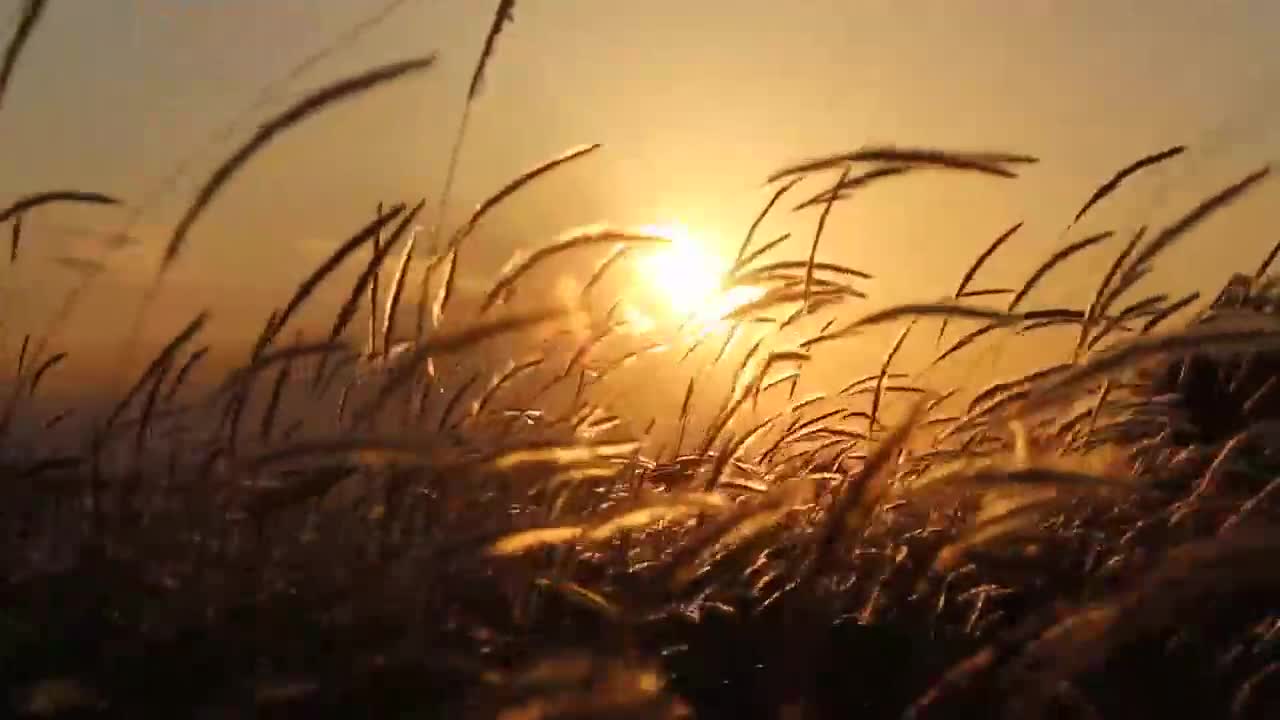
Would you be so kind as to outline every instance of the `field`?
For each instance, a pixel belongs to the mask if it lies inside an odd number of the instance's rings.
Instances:
[[[943,172],[1009,181],[1038,160],[1023,153],[876,144],[779,167],[731,265],[708,277],[673,228],[581,227],[517,256],[481,293],[459,287],[461,249],[509,199],[598,149],[585,144],[527,170],[479,204],[459,227],[433,228],[429,198],[390,201],[353,225],[319,266],[304,269],[251,331],[251,347],[228,368],[200,374],[217,350],[200,339],[210,316],[194,316],[110,398],[64,407],[41,394],[66,361],[56,315],[43,333],[7,339],[0,385],[0,678],[9,712],[60,717],[780,718],[1280,717],[1280,389],[1280,293],[1269,257],[1239,258],[1239,272],[1217,297],[1165,294],[1143,282],[1175,243],[1196,242],[1199,226],[1268,180],[1268,167],[1250,168],[1161,226],[1082,232],[1092,215],[1150,168],[1180,161],[1181,145],[1117,163],[1116,173],[1089,189],[1060,246],[1015,287],[992,287],[983,266],[1021,240],[1021,223],[1011,224],[946,286],[906,304],[879,305],[865,293],[866,271],[823,260],[828,213],[869,186]],[[319,88],[261,125],[204,183],[171,233],[135,334],[218,196],[279,136],[333,105],[434,67],[431,55],[377,67]],[[122,201],[88,189],[31,192],[0,211],[12,234],[7,272],[25,273],[23,217]],[[993,346],[1014,355],[1052,348],[1055,359],[1024,374],[953,388],[940,381],[950,363]],[[1111,258],[1084,298],[1056,307],[1036,302],[1068,261],[1088,252]],[[630,301],[636,272],[667,282],[678,320],[656,323]],[[813,363],[868,353],[875,358],[814,395],[796,392]],[[47,3],[29,0],[4,58],[0,98]],[[791,211],[814,217],[806,255],[784,257],[774,223]],[[516,3],[501,0],[465,101],[468,113]],[[320,303],[318,289],[350,276],[333,308]],[[580,292],[564,298],[547,289],[572,276]]]

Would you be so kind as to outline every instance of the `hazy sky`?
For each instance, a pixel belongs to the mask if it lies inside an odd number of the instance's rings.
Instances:
[[[501,42],[473,116],[451,218],[522,170],[579,142],[602,142],[606,148],[509,204],[479,232],[463,264],[475,275],[491,274],[515,248],[544,244],[566,227],[593,222],[681,221],[724,250],[733,246],[768,192],[761,185],[769,171],[792,160],[873,143],[1027,152],[1043,159],[1016,181],[931,173],[875,187],[835,210],[822,258],[851,264],[878,275],[867,289],[882,300],[949,293],[972,258],[1010,223],[1027,220],[1023,235],[990,264],[979,285],[1014,285],[1062,241],[1061,228],[1096,184],[1136,157],[1182,142],[1193,147],[1187,157],[1142,177],[1106,204],[1080,232],[1160,221],[1280,155],[1280,55],[1275,48],[1280,4],[1272,1],[1088,0],[792,0],[522,0]],[[404,0],[386,19],[282,85],[297,65],[388,6],[385,0],[55,0],[31,42],[0,113],[0,197],[73,186],[112,193],[143,209],[133,249],[105,256],[101,236],[121,229],[129,210],[44,210],[29,219],[20,268],[3,270],[8,337],[34,324],[71,283],[51,258],[68,254],[109,259],[113,270],[73,327],[79,336],[114,334],[131,308],[120,289],[150,276],[167,232],[199,182],[263,119],[311,88],[374,64],[435,51],[440,63],[429,72],[318,115],[256,157],[196,228],[164,294],[164,333],[196,307],[213,306],[225,329],[258,322],[323,255],[367,219],[376,202],[436,198],[469,76],[495,3],[484,0]],[[1215,288],[1237,267],[1252,267],[1277,238],[1280,186],[1274,180],[1171,252],[1162,277]],[[1043,300],[1088,297],[1080,272],[1107,266],[1115,246],[1080,258]],[[802,212],[785,225],[797,233],[790,255],[803,257],[816,215]],[[167,192],[163,181],[187,160],[189,171]]]

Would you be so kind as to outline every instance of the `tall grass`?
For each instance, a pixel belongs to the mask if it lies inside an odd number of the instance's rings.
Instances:
[[[681,328],[644,329],[620,316],[631,291],[604,276],[669,240],[620,228],[579,228],[514,260],[482,296],[452,298],[463,239],[505,199],[599,146],[573,148],[502,186],[421,263],[424,278],[414,297],[415,224],[427,201],[389,204],[358,228],[268,313],[250,356],[210,384],[191,380],[210,348],[197,340],[209,316],[199,313],[163,347],[70,452],[43,434],[71,411],[48,416],[34,391],[73,356],[20,352],[12,366],[0,455],[5,586],[0,593],[0,677],[16,711],[138,717],[208,713],[310,717],[347,714],[522,718],[613,717],[1151,717],[1189,711],[1199,716],[1265,717],[1276,708],[1278,634],[1276,402],[1271,399],[1280,341],[1269,255],[1210,305],[1196,295],[1128,297],[1169,246],[1264,180],[1265,168],[1204,200],[1166,228],[1132,237],[1082,306],[1036,307],[1033,292],[1059,263],[1110,238],[1107,232],[1066,244],[1014,288],[971,288],[984,265],[1022,226],[1014,224],[957,273],[957,289],[891,307],[864,308],[863,271],[822,260],[820,241],[833,208],[871,180],[941,168],[1012,181],[1027,154],[874,146],[794,164],[770,176],[778,185],[750,227],[721,288],[753,287],[758,293],[686,348]],[[1046,367],[981,388],[935,388],[927,370],[997,334],[1015,347],[1039,328],[1080,325],[1078,345]],[[373,70],[329,85],[269,122],[212,174],[171,236],[165,263],[175,259],[202,211],[268,142],[323,106],[431,65],[426,57]],[[780,244],[752,245],[782,197],[803,179],[836,170],[841,179],[794,210],[823,206],[806,258],[766,259]],[[324,334],[280,336],[338,267],[367,245],[372,250]],[[837,386],[796,399],[817,355],[843,353],[883,325],[898,329],[877,366],[845,368]],[[923,369],[899,357],[917,327],[980,322]],[[595,300],[569,309],[519,292],[547,273],[581,277]],[[608,400],[623,368],[635,368],[663,413],[645,425],[635,406]],[[1092,192],[1077,219],[1144,167],[1176,160],[1180,147],[1130,163]],[[469,109],[515,3],[500,2],[466,101]],[[107,196],[51,193],[19,200],[5,220],[53,200],[105,200]],[[363,308],[371,324],[363,351],[349,329]],[[403,239],[390,284],[374,282]],[[408,332],[396,317],[409,306],[420,316]]]

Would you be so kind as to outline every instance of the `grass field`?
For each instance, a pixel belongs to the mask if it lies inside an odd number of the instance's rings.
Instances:
[[[1267,168],[1249,168],[1166,225],[1090,233],[1064,228],[1062,245],[1016,287],[990,287],[983,266],[1021,236],[1013,223],[944,288],[887,308],[866,297],[867,272],[824,260],[824,227],[832,207],[887,178],[937,172],[1012,178],[1037,159],[1020,153],[871,145],[779,168],[731,266],[707,277],[671,228],[582,227],[520,255],[480,294],[458,290],[460,248],[506,200],[597,149],[582,145],[525,172],[491,194],[459,227],[425,231],[446,200],[391,201],[353,226],[322,264],[304,269],[253,331],[253,347],[211,382],[194,382],[215,350],[200,340],[209,316],[196,315],[107,402],[59,407],[41,395],[64,361],[56,315],[42,334],[9,339],[0,392],[0,680],[11,712],[56,717],[310,717],[641,718],[1280,717],[1280,389],[1280,298],[1268,258],[1240,258],[1240,272],[1217,297],[1168,296],[1142,282],[1170,248],[1267,179]],[[154,293],[223,189],[280,135],[334,104],[433,67],[430,56],[377,67],[318,89],[263,124],[205,182],[168,238]],[[944,387],[938,370],[984,348],[1042,353],[1046,335],[1067,339],[1057,359],[1029,373],[979,386]],[[82,189],[22,196],[0,213],[12,231],[8,273],[24,272],[22,219],[70,204],[116,204],[118,199]],[[1050,308],[1035,301],[1066,261],[1087,251],[1115,258],[1076,304]],[[796,392],[816,358],[889,338],[870,361],[812,396]],[[1077,223],[1151,167],[1180,161],[1181,146],[1134,160],[1083,193]],[[782,256],[771,224],[793,208],[817,220],[805,256]],[[678,320],[655,324],[631,303],[637,272],[668,289]],[[46,3],[27,1],[0,75],[1,94]],[[501,1],[465,102],[468,113],[515,2]],[[343,268],[356,270],[335,307],[320,307],[315,293]],[[609,401],[645,381],[652,407]],[[581,295],[559,299],[545,288],[568,275]],[[902,348],[922,339],[931,357],[909,362]]]

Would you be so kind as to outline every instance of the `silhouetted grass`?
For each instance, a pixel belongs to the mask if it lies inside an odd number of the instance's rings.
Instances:
[[[407,282],[416,244],[411,233],[388,288],[373,280],[424,204],[389,204],[308,274],[265,321],[250,356],[208,384],[190,379],[210,346],[191,348],[209,316],[201,313],[171,338],[101,418],[86,414],[82,443],[57,448],[45,435],[74,409],[47,414],[34,391],[70,355],[21,349],[11,371],[0,455],[0,676],[11,711],[85,717],[295,717],[398,716],[499,718],[1274,717],[1279,699],[1280,598],[1276,375],[1280,360],[1277,284],[1262,270],[1238,275],[1215,301],[1128,293],[1173,241],[1264,179],[1265,169],[1209,198],[1143,244],[1138,232],[1081,306],[1034,307],[1030,293],[1059,261],[1102,242],[1106,233],[1065,245],[1015,288],[969,289],[980,268],[1021,226],[1014,225],[957,274],[957,289],[888,308],[862,308],[864,272],[819,259],[821,227],[843,194],[873,178],[938,167],[1010,180],[1029,155],[880,146],[787,167],[720,284],[758,291],[702,334],[636,324],[623,313],[629,291],[606,283],[606,272],[667,245],[667,238],[608,228],[577,230],[512,262],[484,296],[450,300],[461,239],[505,198],[597,146],[574,148],[498,189],[421,267],[444,270],[435,294]],[[1015,350],[1037,328],[1080,324],[1079,343],[1043,368],[981,387],[935,388],[926,371],[999,332]],[[844,180],[795,208],[823,204],[819,230],[804,259],[764,260],[778,242],[752,249],[753,239],[783,194],[810,174],[833,170]],[[172,237],[170,261],[202,207],[267,140],[326,103],[428,64],[391,65],[329,86],[265,127],[210,179]],[[326,332],[277,346],[280,333],[338,265],[367,244],[375,247]],[[829,391],[794,397],[818,353],[840,353],[885,324],[900,328],[877,365],[848,367]],[[900,351],[917,325],[981,322],[920,371]],[[649,422],[600,391],[620,368],[639,365],[646,391],[671,410]],[[582,278],[595,299],[572,309],[514,294],[540,271]],[[1092,194],[1081,215],[1138,169],[1176,157],[1178,148],[1130,164]],[[471,101],[514,3],[501,2],[467,101]],[[430,307],[433,318],[397,335],[397,309]],[[348,329],[364,306],[371,337],[361,350]],[[850,177],[855,162],[881,165]]]

